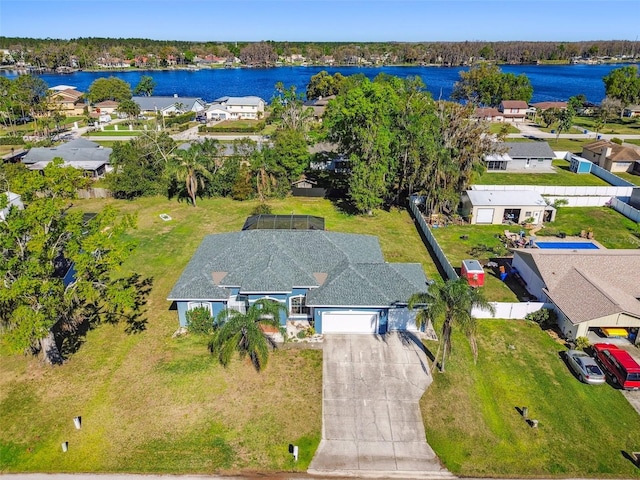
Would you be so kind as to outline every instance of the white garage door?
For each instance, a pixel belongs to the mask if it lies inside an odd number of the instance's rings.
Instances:
[[[377,333],[378,329],[378,314],[375,312],[322,312],[322,334],[339,333]]]
[[[493,208],[480,208],[477,210],[476,223],[479,224],[490,224],[493,222],[494,210]]]

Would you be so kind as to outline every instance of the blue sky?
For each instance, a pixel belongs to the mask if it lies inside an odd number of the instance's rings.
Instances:
[[[123,37],[200,41],[257,41],[261,40],[294,41],[470,41],[531,40],[554,41],[604,40],[614,39],[634,40],[640,36],[640,0],[588,0],[576,1],[552,0],[233,0],[0,0],[0,35],[42,38]]]

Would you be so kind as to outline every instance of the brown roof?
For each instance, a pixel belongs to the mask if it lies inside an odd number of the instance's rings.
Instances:
[[[640,152],[636,149],[632,147],[624,146],[618,144],[607,140],[599,140],[583,146],[583,149],[594,153],[595,154],[600,154],[603,148],[611,148],[611,154],[605,158],[609,159],[614,162],[618,161],[622,162],[635,161],[640,161]]]
[[[566,102],[554,101],[544,101],[546,102],[541,102],[535,103],[530,106],[532,106],[539,110],[545,110],[553,108],[560,109],[566,109],[568,105],[568,103]]]
[[[105,100],[94,105],[94,107],[101,108],[111,108],[111,107],[115,108],[119,106],[119,103],[115,101],[111,100]]]
[[[525,109],[529,108],[527,102],[523,101],[513,100],[504,100],[500,103],[503,107],[504,108],[510,108]]]
[[[575,324],[618,313],[625,313],[640,318],[640,281],[638,281],[640,269],[640,250],[561,250],[521,249],[514,251],[530,266],[534,266],[533,271],[540,276],[546,287],[545,292],[558,308]]]
[[[502,117],[503,113],[499,112],[496,108],[486,107],[479,107],[473,112],[473,117],[480,118],[485,118]]]

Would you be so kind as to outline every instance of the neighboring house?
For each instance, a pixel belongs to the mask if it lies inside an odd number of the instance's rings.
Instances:
[[[280,302],[288,311],[280,319],[282,325],[306,323],[318,333],[384,333],[389,330],[415,330],[415,312],[407,309],[408,298],[414,293],[427,291],[427,281],[422,266],[417,263],[385,263],[378,240],[374,236],[312,230],[266,230],[259,229],[206,236],[169,294],[167,299],[176,303],[180,326],[187,326],[187,310],[198,307],[206,307],[214,316],[226,309],[244,311],[258,299],[270,299]]]
[[[640,174],[640,152],[635,148],[616,144],[607,140],[599,140],[584,146],[582,152],[581,156],[586,159],[611,172],[635,172]]]
[[[176,95],[172,96],[135,96],[131,98],[140,108],[141,114],[153,114],[155,115],[159,113],[163,116],[177,115],[189,112],[194,112],[197,114],[205,110],[206,104],[202,99],[194,97],[181,97]]]
[[[623,114],[626,117],[636,117],[640,116],[640,105],[632,105],[625,108]]]
[[[49,110],[57,111],[67,116],[78,116],[84,113],[85,102],[83,97],[84,93],[79,91],[74,87],[70,87],[62,85],[51,89],[51,94],[49,98]]]
[[[498,153],[485,156],[484,160],[488,171],[505,171],[532,172],[539,173],[543,171],[553,172],[552,162],[556,155],[547,142],[536,141],[538,142],[506,142],[499,144],[498,151],[504,151],[504,153]]]
[[[473,114],[473,118],[482,119],[488,121],[500,121],[500,122],[504,121],[504,115],[500,111],[495,108],[489,107],[479,107],[475,109]]]
[[[325,188],[317,187],[317,182],[314,180],[309,178],[305,175],[302,175],[300,179],[296,181],[292,182],[292,196],[315,197],[324,197],[327,192]]]
[[[568,106],[568,102],[558,101],[545,101],[543,102],[539,102],[531,104],[531,108],[536,112],[542,112],[546,110],[554,108],[560,110],[565,110]]]
[[[619,250],[609,249],[587,250],[519,249],[514,251],[512,266],[516,268],[526,284],[528,291],[542,301],[547,301],[553,304],[558,315],[558,327],[568,339],[574,340],[578,337],[586,337],[590,331],[601,328],[614,327],[633,329],[640,327],[640,283],[637,279],[637,273],[640,269],[640,250]],[[635,340],[637,344],[640,336],[636,336]]]
[[[21,210],[24,206],[20,195],[9,191],[2,193],[7,196],[8,201],[8,205],[4,208],[0,210],[0,221],[4,221],[9,212],[10,208],[13,206]]]
[[[503,100],[498,107],[498,111],[502,113],[504,117],[505,121],[513,122],[517,123],[524,122],[526,118],[529,108],[527,102],[523,101],[511,100]]]
[[[212,120],[261,119],[264,115],[265,104],[264,100],[256,96],[234,97],[225,96],[217,99],[207,108],[206,113],[207,119]]]
[[[480,224],[525,223],[538,224],[544,221],[553,221],[555,216],[555,209],[547,204],[539,193],[532,191],[514,191],[468,190],[462,194],[462,216],[468,219],[471,224]]]
[[[94,178],[102,177],[106,172],[109,164],[109,158],[113,148],[102,147],[96,143],[80,138],[55,147],[45,147],[31,148],[27,154],[21,159],[22,163],[28,168],[32,170],[42,170],[56,157],[61,157],[66,165],[83,170],[87,176]]]
[[[312,100],[308,100],[304,102],[304,106],[313,109],[313,115],[316,120],[321,120],[328,105],[329,101],[335,98],[335,95],[331,95],[326,97],[321,97]]]
[[[101,102],[100,102],[93,105],[94,111],[99,114],[106,114],[110,115],[115,113],[120,103],[112,100],[106,100]]]

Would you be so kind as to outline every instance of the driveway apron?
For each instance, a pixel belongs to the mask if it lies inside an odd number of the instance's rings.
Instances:
[[[323,356],[323,425],[322,440],[309,469],[310,474],[341,476],[423,478],[450,478],[454,477],[442,466],[427,442],[418,401],[432,381],[426,356],[420,346],[410,336],[394,333],[383,336],[373,335],[326,335]]]

